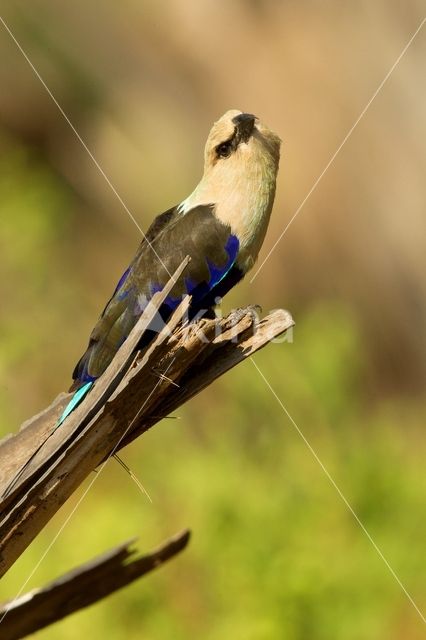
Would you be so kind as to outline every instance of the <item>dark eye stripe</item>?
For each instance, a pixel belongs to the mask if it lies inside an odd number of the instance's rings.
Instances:
[[[216,148],[216,155],[220,158],[224,158],[229,157],[233,149],[233,139],[229,140],[219,144]]]

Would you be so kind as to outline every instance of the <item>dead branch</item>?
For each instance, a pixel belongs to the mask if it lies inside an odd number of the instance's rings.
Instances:
[[[2,640],[15,640],[22,638],[104,598],[160,566],[184,549],[188,543],[190,535],[189,531],[185,531],[166,542],[159,548],[144,556],[136,556],[137,550],[132,547],[135,540],[125,543],[67,573],[40,589],[36,589],[0,607],[1,633]]]
[[[25,423],[16,435],[8,437],[0,443],[0,577],[8,570],[44,526],[90,473],[118,451],[226,372],[294,325],[289,312],[278,309],[259,321],[255,307],[236,310],[225,318],[204,319],[191,323],[185,321],[190,299],[186,297],[147,348],[134,353],[144,333],[158,315],[157,311],[188,263],[187,257],[163,291],[155,294],[144,313],[106,371],[83,401],[57,430],[57,420],[72,395],[63,393],[44,411]]]

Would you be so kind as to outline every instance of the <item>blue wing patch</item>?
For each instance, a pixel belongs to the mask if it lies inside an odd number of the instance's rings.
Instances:
[[[118,282],[113,295],[114,296],[122,286],[126,280],[128,275],[129,275],[130,270],[130,266],[123,274]]]
[[[211,290],[225,278],[233,266],[237,257],[240,243],[237,237],[231,234],[228,239],[224,248],[228,256],[228,259],[225,264],[219,267],[206,258],[210,277],[208,282],[197,283],[189,277],[184,277],[185,286],[187,293],[193,296],[195,302],[201,301],[203,297],[207,295]],[[173,297],[169,295],[165,300],[165,304],[172,310],[176,309],[181,300]],[[162,287],[158,285],[151,285],[151,293],[162,290]]]
[[[125,289],[123,292],[119,293],[121,288],[122,288],[128,277],[130,273],[130,266],[123,274],[118,282],[113,294],[112,297],[113,299],[118,293],[118,299],[122,300],[123,299],[127,296],[129,292]]]
[[[238,254],[239,246],[239,241],[237,237],[233,235],[230,235],[225,246],[225,249],[228,255],[228,260],[224,267],[218,268],[208,260],[207,261],[210,273],[210,279],[208,285],[209,290],[210,290],[225,278],[235,261]]]

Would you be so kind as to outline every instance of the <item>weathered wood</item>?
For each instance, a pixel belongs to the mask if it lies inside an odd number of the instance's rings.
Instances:
[[[155,294],[141,317],[127,339],[123,344],[104,374],[83,401],[62,425],[60,430],[55,429],[58,418],[73,394],[62,394],[44,411],[25,423],[16,437],[9,437],[3,442],[5,449],[0,446],[0,460],[5,463],[0,466],[0,489],[1,501],[12,495],[11,479],[15,477],[21,467],[26,466],[25,472],[14,484],[15,493],[30,475],[33,468],[40,472],[43,458],[49,457],[51,451],[60,446],[95,415],[118,385],[134,357],[134,351],[141,337],[155,316],[157,311],[190,261],[188,256],[176,271],[164,289]],[[37,457],[40,445],[43,445],[43,454]],[[0,503],[0,511],[6,504]],[[27,434],[30,429],[31,439]]]
[[[0,637],[4,640],[18,640],[104,598],[157,568],[180,552],[187,546],[190,535],[189,531],[185,531],[167,541],[154,551],[144,556],[136,556],[137,550],[132,548],[134,540],[125,543],[67,573],[40,589],[36,589],[8,603],[0,604]]]
[[[185,319],[190,299],[184,299],[168,323],[145,350],[135,355],[134,350],[167,292],[173,285],[172,279],[165,292],[156,295],[107,370],[84,400],[59,429],[55,429],[56,420],[69,396],[57,399],[48,409],[22,431],[0,445],[0,576],[5,573],[54,514],[89,474],[112,455],[208,385],[215,379],[294,325],[290,314],[278,309],[259,322],[253,308],[233,312],[226,318],[204,319],[188,324]],[[184,263],[174,278],[186,267]],[[10,457],[16,452],[16,463]],[[27,433],[34,435],[34,443]]]

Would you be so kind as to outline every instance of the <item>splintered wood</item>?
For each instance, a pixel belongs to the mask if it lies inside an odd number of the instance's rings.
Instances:
[[[202,319],[192,323],[186,321],[190,298],[184,298],[168,322],[143,351],[135,351],[142,336],[154,319],[159,308],[188,263],[186,258],[162,292],[156,294],[107,369],[84,400],[59,428],[55,429],[57,420],[72,395],[63,393],[43,412],[26,423],[16,435],[7,437],[0,445],[0,576],[6,572],[44,526],[90,473],[111,456],[210,384],[217,378],[293,326],[293,320],[288,312],[278,309],[259,321],[256,307],[234,311],[224,318]]]

